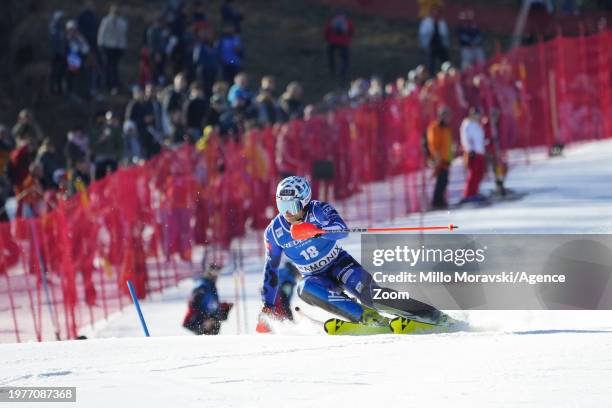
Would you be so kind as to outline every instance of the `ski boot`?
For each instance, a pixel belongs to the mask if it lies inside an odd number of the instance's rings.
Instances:
[[[360,319],[359,323],[370,326],[388,326],[390,321],[388,318],[383,316],[375,310],[363,306],[363,312]]]

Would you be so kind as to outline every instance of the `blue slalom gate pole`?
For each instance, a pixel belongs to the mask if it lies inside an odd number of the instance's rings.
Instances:
[[[141,310],[140,305],[133,286],[131,280],[128,280],[127,283],[132,299],[137,311],[146,337],[150,337],[150,335],[143,315]]]

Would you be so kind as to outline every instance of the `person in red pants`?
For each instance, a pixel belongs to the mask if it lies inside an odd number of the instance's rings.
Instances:
[[[464,192],[463,202],[472,201],[479,201],[485,198],[479,194],[479,185],[484,175],[485,167],[485,135],[483,127],[481,123],[481,115],[478,108],[470,108],[468,116],[463,120],[460,129],[460,137],[468,172]]]

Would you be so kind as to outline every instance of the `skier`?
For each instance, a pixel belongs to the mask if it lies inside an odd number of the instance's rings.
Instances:
[[[264,305],[260,316],[262,320],[283,318],[275,312],[275,301],[279,284],[278,270],[283,252],[303,277],[298,286],[298,296],[307,303],[324,309],[360,325],[389,327],[390,320],[378,312],[381,311],[404,318],[404,324],[409,320],[420,326],[447,325],[452,323],[452,319],[433,307],[413,299],[373,300],[374,289],[379,288],[370,275],[353,257],[338,246],[337,240],[347,237],[347,232],[333,232],[337,230],[346,230],[347,226],[334,207],[327,203],[311,199],[311,188],[309,182],[303,177],[292,176],[284,179],[278,184],[276,192],[276,202],[279,213],[270,223],[264,233],[266,252],[262,298]],[[388,292],[392,289],[382,289]]]

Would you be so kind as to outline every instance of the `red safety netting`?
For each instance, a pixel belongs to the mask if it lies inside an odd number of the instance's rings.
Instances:
[[[224,141],[214,134],[203,144],[167,150],[143,165],[121,169],[65,201],[61,196],[47,197],[45,213],[35,218],[23,219],[0,225],[0,340],[18,341],[76,338],[80,329],[114,313],[130,303],[125,281],[131,279],[140,298],[177,284],[179,280],[192,274],[192,250],[204,247],[218,256],[229,248],[233,240],[267,225],[277,180],[284,174],[311,174],[315,161],[333,161],[335,177],[329,185],[313,182],[314,196],[333,197],[343,211],[344,199],[354,196],[355,218],[373,220],[372,183],[385,180],[390,190],[401,189],[401,207],[394,200],[386,204],[389,216],[422,210],[423,192],[416,187],[425,162],[422,146],[422,133],[440,105],[451,107],[454,135],[458,137],[458,125],[470,106],[479,106],[488,115],[499,112],[498,129],[500,151],[612,137],[612,112],[610,105],[611,30],[587,37],[565,38],[518,49],[491,59],[485,67],[442,77],[406,96],[387,98],[270,128],[246,131],[240,142]],[[396,175],[403,175],[403,186],[395,185]]]

